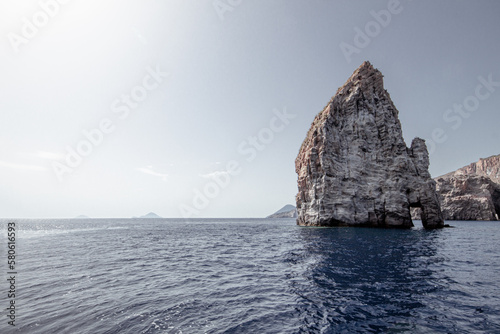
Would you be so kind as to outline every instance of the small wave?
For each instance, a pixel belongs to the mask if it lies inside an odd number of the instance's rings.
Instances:
[[[65,229],[48,229],[26,230],[20,229],[18,233],[18,238],[23,239],[28,239],[44,237],[59,235],[64,235],[76,233],[89,232],[101,230],[105,230],[108,228],[99,228],[95,228]]]

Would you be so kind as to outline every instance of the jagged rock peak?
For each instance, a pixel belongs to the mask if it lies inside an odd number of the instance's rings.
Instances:
[[[383,82],[383,76],[381,72],[373,67],[369,61],[365,61],[360,67],[358,67],[348,80],[347,79],[346,83],[337,90],[336,95],[347,95],[351,94],[353,88],[357,88],[365,90],[369,87],[373,87],[376,92],[380,92],[384,91]]]
[[[383,75],[368,62],[364,62],[338,90],[325,108],[316,116],[296,158],[296,171],[298,175],[298,193],[296,197],[298,217],[297,221],[298,225],[312,225],[329,226],[333,225],[395,227],[412,227],[410,207],[422,207],[422,224],[428,228],[438,228],[444,225],[435,189],[435,184],[428,171],[429,157],[425,143],[421,138],[414,139],[411,147],[407,148],[402,135],[401,125],[398,118],[398,112],[383,85]]]

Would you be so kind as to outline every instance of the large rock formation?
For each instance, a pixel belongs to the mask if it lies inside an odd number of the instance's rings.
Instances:
[[[436,178],[437,186],[437,191],[443,214],[445,220],[499,220],[500,214],[500,172],[500,156],[494,156],[478,161],[455,171]],[[412,212],[412,218],[419,219],[421,214],[416,210]]]
[[[301,147],[295,162],[296,171],[298,175],[298,193],[296,197],[298,217],[296,222],[300,225],[323,226],[348,225],[353,226],[394,227],[408,228],[413,226],[410,214],[410,207],[422,207],[422,222],[425,228],[439,228],[444,226],[443,219],[435,189],[435,183],[428,172],[429,158],[425,143],[422,139],[417,138],[413,140],[411,147],[407,148],[403,138],[397,110],[383,86],[383,75],[366,61],[359,67],[319,114],[315,118]]]

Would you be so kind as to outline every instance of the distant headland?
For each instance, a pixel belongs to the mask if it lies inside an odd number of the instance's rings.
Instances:
[[[290,204],[287,204],[279,210],[272,214],[266,217],[267,218],[296,218],[297,214],[296,207]]]

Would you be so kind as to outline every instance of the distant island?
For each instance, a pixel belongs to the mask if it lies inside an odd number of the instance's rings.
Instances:
[[[292,205],[288,204],[287,204],[279,210],[272,214],[266,217],[267,218],[296,218],[297,216],[297,214],[296,207]]]
[[[157,218],[164,218],[160,216],[153,212],[149,212],[148,214],[138,217],[132,217],[135,218],[154,218],[152,219]]]
[[[91,218],[85,215],[79,215],[73,218],[74,219],[88,219]]]

